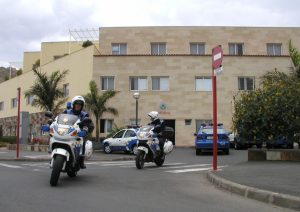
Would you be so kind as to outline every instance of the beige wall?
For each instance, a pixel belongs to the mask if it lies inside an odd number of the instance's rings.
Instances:
[[[80,95],[88,93],[88,85],[92,77],[93,58],[94,50],[94,45],[83,49],[79,51],[75,52],[68,56],[58,59],[53,62],[43,66],[41,66],[41,70],[49,75],[53,72],[59,70],[69,70],[69,74],[67,75],[66,80],[61,84],[69,83],[70,99],[76,95]],[[11,79],[0,84],[0,102],[4,101],[4,110],[0,112],[0,118],[13,116],[17,116],[17,108],[11,108],[11,99],[17,96],[17,87],[21,87],[22,94],[21,95],[21,111],[27,111],[31,113],[40,112],[39,109],[26,104],[26,100],[24,96],[24,91],[30,88],[33,84],[35,77],[32,71],[29,71],[17,77]]]
[[[244,54],[253,55],[266,55],[266,43],[282,43],[282,55],[288,55],[288,47],[287,43],[290,38],[298,49],[300,49],[300,28],[284,27],[207,27],[162,27],[108,27],[100,28],[99,36],[100,50],[102,54],[111,54],[111,43],[127,43],[127,54],[150,54],[150,42],[167,42],[167,54],[190,54],[190,42],[205,42],[206,54],[211,54],[211,49],[217,45],[222,45],[225,54],[229,54],[228,43],[244,43]]]
[[[54,61],[54,56],[60,56],[69,55],[69,49],[71,53],[72,52],[77,51],[83,48],[82,45],[82,43],[74,42],[70,42],[64,41],[62,42],[43,42],[41,45],[41,65],[44,65],[50,62]]]
[[[94,71],[93,78],[98,83],[99,89],[101,85],[100,80],[101,76],[115,76],[115,89],[121,92],[109,102],[109,106],[115,107],[119,112],[119,117],[114,117],[106,113],[103,118],[113,119],[118,126],[127,126],[129,119],[135,119],[135,101],[132,96],[134,92],[129,90],[129,76],[148,76],[148,91],[140,91],[139,110],[139,116],[142,120],[142,124],[147,124],[149,121],[146,114],[154,109],[163,113],[161,115],[163,119],[176,119],[176,145],[188,146],[193,145],[194,139],[193,134],[196,129],[196,119],[212,119],[212,99],[211,92],[203,92],[195,91],[195,76],[211,76],[211,56],[120,56],[99,56],[94,58]],[[289,72],[290,61],[289,57],[248,57],[228,56],[224,58],[224,73],[217,77],[218,101],[218,122],[224,123],[226,129],[230,130],[232,113],[232,98],[234,94],[238,92],[238,76],[255,76],[257,86],[259,83],[259,77],[268,71],[276,68],[279,70]],[[152,91],[151,76],[169,76],[170,91]],[[161,102],[167,104],[167,109],[163,112],[159,107]],[[188,126],[185,125],[185,119],[192,119],[192,125]]]
[[[39,58],[40,60],[41,54],[41,52],[39,51],[37,52],[24,52],[23,61],[23,73],[27,72],[32,70],[32,67]]]

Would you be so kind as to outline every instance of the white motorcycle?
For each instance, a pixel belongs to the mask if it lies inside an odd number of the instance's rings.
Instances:
[[[82,130],[81,129],[90,125],[91,123],[91,119],[87,118],[81,121],[77,116],[69,114],[61,114],[56,117],[54,121],[51,119],[53,115],[52,113],[48,111],[44,115],[50,118],[48,122],[49,125],[44,125],[42,128],[43,131],[49,131],[50,137],[50,144],[49,149],[51,152],[51,161],[50,166],[52,169],[50,180],[50,186],[56,186],[61,172],[66,172],[69,177],[75,177],[80,169],[80,160],[83,159],[82,157],[90,158],[92,155],[92,142],[88,140],[85,143],[85,153],[83,156],[82,153],[83,145],[87,132]]]
[[[169,127],[165,127],[165,129],[161,134],[160,136],[164,137],[165,141],[164,146],[162,151],[159,146],[159,141],[157,137],[157,134],[153,133],[153,126],[149,125],[148,126],[144,126],[140,128],[139,132],[137,134],[137,146],[138,148],[135,160],[137,169],[141,169],[144,167],[144,163],[147,162],[153,162],[158,166],[162,166],[165,160],[165,156],[170,153],[173,149],[173,143],[168,139],[174,135],[174,133],[173,129]]]

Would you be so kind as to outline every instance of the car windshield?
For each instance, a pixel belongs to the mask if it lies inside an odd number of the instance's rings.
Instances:
[[[213,132],[213,128],[204,128],[202,131],[201,129],[202,133],[207,134],[211,134],[212,136]],[[217,134],[226,134],[226,133],[225,129],[221,128],[218,128],[217,130]]]
[[[78,117],[74,115],[68,114],[60,114],[57,119],[57,123],[59,124],[68,125],[74,125],[78,119]]]

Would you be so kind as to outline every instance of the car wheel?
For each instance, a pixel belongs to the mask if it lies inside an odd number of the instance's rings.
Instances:
[[[104,151],[106,154],[110,154],[112,151],[110,146],[108,145],[110,144],[105,144],[104,147]]]
[[[196,149],[196,155],[200,155],[201,153],[201,149]]]
[[[132,149],[132,152],[135,156],[137,154],[138,150],[138,149],[137,145],[134,145]]]

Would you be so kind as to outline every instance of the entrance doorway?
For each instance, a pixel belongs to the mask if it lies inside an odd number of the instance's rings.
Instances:
[[[174,129],[174,136],[171,138],[170,139],[173,143],[175,146],[175,140],[176,128],[175,130],[176,123],[175,125],[176,120],[174,119],[164,119],[164,121],[166,125],[166,126],[170,127]]]

